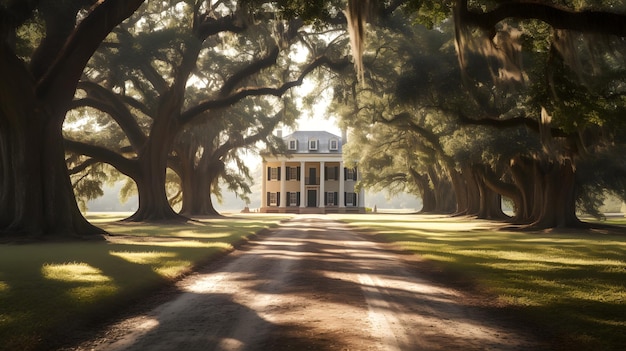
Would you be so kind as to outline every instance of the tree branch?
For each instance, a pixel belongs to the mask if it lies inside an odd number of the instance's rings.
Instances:
[[[79,82],[79,88],[84,90],[88,93],[88,98],[78,99],[72,102],[71,108],[83,106],[89,106],[109,114],[123,130],[133,147],[138,151],[145,143],[147,138],[134,117],[122,100],[115,94],[109,90],[95,83],[84,81]],[[102,98],[107,101],[101,101],[98,97]]]
[[[259,72],[263,69],[271,66],[275,64],[278,58],[280,52],[280,48],[278,45],[274,45],[265,57],[251,63],[231,76],[223,85],[220,91],[220,96],[225,96],[233,91],[236,85],[248,77]],[[286,39],[288,42],[297,36],[298,29],[302,27],[303,21],[298,19],[290,21],[286,33]]]
[[[82,142],[65,139],[64,143],[66,150],[90,157],[96,161],[106,163],[112,166],[125,175],[131,178],[136,179],[138,176],[139,171],[137,162],[126,158],[113,151],[103,147],[87,144]]]
[[[88,159],[77,166],[72,168],[73,169],[68,169],[68,174],[71,175],[76,174],[84,170],[90,166],[97,164],[99,161],[96,160],[92,158]]]
[[[80,78],[87,63],[101,43],[116,25],[134,13],[145,0],[105,0],[97,3],[90,12],[80,23],[69,38],[54,62],[36,86],[36,94],[41,97],[45,96],[47,100],[57,102],[51,106],[57,106],[60,110],[52,112],[61,115],[67,108],[67,104],[71,101]]]
[[[525,117],[518,117],[503,119],[486,118],[474,119],[468,117],[458,110],[457,115],[461,123],[469,125],[479,125],[488,126],[499,129],[504,129],[522,126],[524,126],[538,133],[540,132],[540,122],[537,120]],[[570,137],[571,135],[558,128],[550,128],[550,131],[553,136],[560,137]]]
[[[545,22],[554,28],[618,36],[626,37],[626,14],[587,10],[577,12],[554,5],[545,4],[538,2],[502,2],[493,10],[481,13],[468,10],[467,0],[457,0],[457,10],[463,23],[473,25],[492,33],[497,24],[506,18],[529,19],[536,19]]]
[[[285,83],[279,87],[250,87],[242,88],[230,95],[219,99],[206,101],[195,106],[183,112],[180,120],[181,124],[186,124],[203,113],[209,110],[223,108],[230,106],[239,101],[247,97],[254,96],[270,95],[280,97],[287,91],[293,87],[301,85],[305,77],[312,71],[321,66],[326,66],[334,70],[340,70],[348,66],[350,63],[348,59],[344,59],[339,61],[333,61],[327,57],[321,56],[316,59],[312,62],[302,71],[297,79]]]

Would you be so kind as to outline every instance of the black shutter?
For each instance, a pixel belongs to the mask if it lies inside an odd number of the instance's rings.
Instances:
[[[286,176],[285,180],[288,180],[286,181],[290,180],[290,167],[286,167]]]
[[[299,165],[297,168],[297,180],[300,181],[301,179],[301,168]]]
[[[354,207],[358,207],[358,194],[356,193],[354,193],[353,205]]]
[[[334,192],[334,205],[337,206],[338,204],[338,192]]]
[[[348,205],[347,204],[347,192],[344,192],[344,206]]]
[[[348,168],[344,167],[344,181],[347,180],[347,169]]]
[[[267,198],[266,202],[266,206],[269,207],[270,205],[270,192],[267,192],[266,196]]]
[[[301,197],[301,193],[299,192],[297,192],[297,206],[300,206]]]
[[[287,206],[285,207],[290,206],[291,206],[290,196],[290,192],[286,192],[286,199],[287,203],[285,205]]]
[[[353,180],[355,180],[356,182],[357,178],[357,169],[355,166],[353,174]]]
[[[281,207],[280,206],[280,192],[277,192],[276,198],[277,206]]]
[[[324,169],[325,177],[324,175],[324,180],[328,180],[328,167],[325,166]]]
[[[267,167],[267,179],[268,181],[271,180],[271,167]]]
[[[327,192],[324,192],[324,205],[327,205]]]
[[[281,167],[278,167],[277,170],[277,180],[279,180],[280,182],[281,178]]]
[[[334,167],[335,169],[335,173],[334,180],[339,180],[339,167],[338,166]]]

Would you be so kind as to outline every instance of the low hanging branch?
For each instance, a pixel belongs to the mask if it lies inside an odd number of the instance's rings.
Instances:
[[[69,175],[73,175],[79,173],[83,171],[89,167],[98,163],[99,161],[93,158],[90,158],[75,167],[71,168],[73,169],[68,169],[68,173]]]
[[[138,172],[136,160],[130,160],[113,151],[103,147],[66,139],[64,143],[66,150],[90,157],[97,162],[107,163],[117,169],[119,172],[132,178],[136,178]]]

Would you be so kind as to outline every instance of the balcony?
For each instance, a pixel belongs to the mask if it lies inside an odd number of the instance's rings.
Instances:
[[[305,180],[305,184],[308,185],[320,185],[320,178],[318,177],[313,178],[311,177],[306,177]]]

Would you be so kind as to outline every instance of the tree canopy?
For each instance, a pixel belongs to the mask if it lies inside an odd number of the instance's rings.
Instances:
[[[155,2],[107,0],[45,1],[4,1],[0,6],[0,75],[0,232],[9,235],[85,235],[103,232],[83,219],[73,191],[88,197],[99,196],[101,185],[124,174],[136,182],[141,204],[131,220],[184,219],[171,208],[166,189],[168,169],[178,175],[185,215],[214,214],[208,193],[220,193],[215,185],[220,179],[245,198],[250,174],[236,151],[262,143],[280,153],[281,143],[270,133],[277,124],[290,125],[298,116],[289,90],[316,73],[319,85],[333,86],[333,109],[355,136],[347,157],[365,170],[361,186],[413,192],[424,198],[425,210],[503,219],[501,197],[509,198],[515,207],[512,221],[540,227],[579,225],[576,208],[595,213],[606,192],[626,199],[623,156],[624,134],[626,5],[610,0],[567,1],[425,0],[369,1],[234,1],[178,0]],[[350,46],[357,72],[347,69]]]

